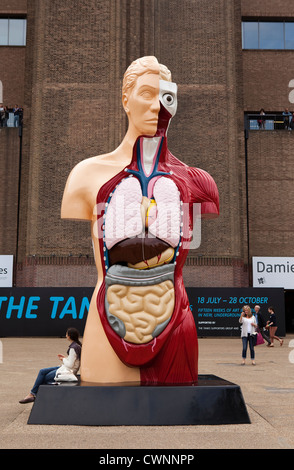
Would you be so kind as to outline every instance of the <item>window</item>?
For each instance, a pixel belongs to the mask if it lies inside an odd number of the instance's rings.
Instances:
[[[26,46],[26,19],[16,19],[0,18],[0,46]]]
[[[259,40],[258,39],[258,23],[256,22],[243,22],[242,26],[243,32],[242,30],[243,45],[243,49],[258,49]]]
[[[0,45],[8,45],[8,20],[6,19],[1,19],[0,17]]]
[[[294,49],[294,22],[292,23],[285,23],[285,49]]]
[[[260,22],[259,25],[259,49],[284,49],[284,23]]]
[[[294,49],[294,22],[286,22],[282,21],[278,22],[260,21],[242,21],[242,43],[243,49],[264,49],[262,50],[270,49],[279,50],[290,49]]]

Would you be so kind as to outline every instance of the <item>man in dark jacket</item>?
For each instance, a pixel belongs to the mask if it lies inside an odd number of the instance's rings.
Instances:
[[[266,323],[260,311],[260,307],[259,305],[255,305],[254,309],[255,313],[254,314],[257,321],[258,329],[258,330],[261,334],[264,340],[268,343],[268,347],[271,343],[269,336],[265,333],[264,327],[266,326]]]

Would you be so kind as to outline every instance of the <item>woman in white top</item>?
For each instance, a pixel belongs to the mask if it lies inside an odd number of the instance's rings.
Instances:
[[[252,313],[250,306],[247,305],[243,307],[241,315],[238,321],[242,324],[241,329],[241,335],[243,348],[242,353],[242,365],[245,365],[246,356],[247,352],[248,344],[249,344],[251,360],[253,365],[255,365],[254,337],[253,335],[256,333],[256,326],[257,328],[256,320]]]
[[[58,354],[58,358],[62,361],[62,367],[57,366],[45,368],[40,370],[37,377],[34,385],[30,393],[23,399],[18,402],[22,404],[29,403],[34,401],[40,385],[44,384],[53,383],[56,378],[61,381],[64,380],[68,380],[69,374],[75,378],[80,366],[81,348],[81,343],[79,340],[79,333],[77,329],[73,328],[69,328],[66,333],[66,339],[71,343],[69,347],[67,352],[67,356],[61,355],[63,354]]]

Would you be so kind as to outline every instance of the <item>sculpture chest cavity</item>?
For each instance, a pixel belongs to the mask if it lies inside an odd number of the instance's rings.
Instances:
[[[179,244],[181,228],[181,213],[180,194],[176,185],[170,178],[164,177],[155,178],[148,184],[152,188],[153,196],[152,200],[143,196],[141,186],[137,178],[131,176],[121,181],[111,196],[107,204],[105,219],[105,240],[106,248],[109,250],[115,245],[123,240],[137,236],[152,236],[164,241],[174,248]],[[147,227],[147,234],[144,232]]]
[[[139,179],[131,175],[121,181],[109,196],[105,209],[104,220],[104,258],[107,262],[105,305],[106,316],[111,327],[126,342],[138,344],[145,344],[157,337],[167,326],[173,314],[175,302],[174,280],[175,258],[175,252],[180,244],[181,234],[181,204],[180,193],[174,181],[170,177],[158,176],[150,179],[148,183],[148,197],[144,193]]]

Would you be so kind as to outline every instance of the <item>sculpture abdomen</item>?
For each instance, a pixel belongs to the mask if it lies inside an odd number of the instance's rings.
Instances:
[[[152,200],[143,196],[140,184],[137,178],[130,176],[121,181],[109,196],[105,213],[105,227],[104,246],[108,261],[108,270],[106,276],[105,308],[108,321],[113,330],[125,341],[136,344],[143,344],[147,343],[160,334],[169,322],[174,310],[175,301],[174,282],[174,266],[173,261],[176,247],[180,240],[180,194],[175,184],[171,179],[164,177],[157,178],[149,183],[153,196]],[[162,279],[162,272],[170,262],[171,268],[167,266],[167,270],[170,274],[168,278]],[[145,274],[140,271],[149,270]]]

